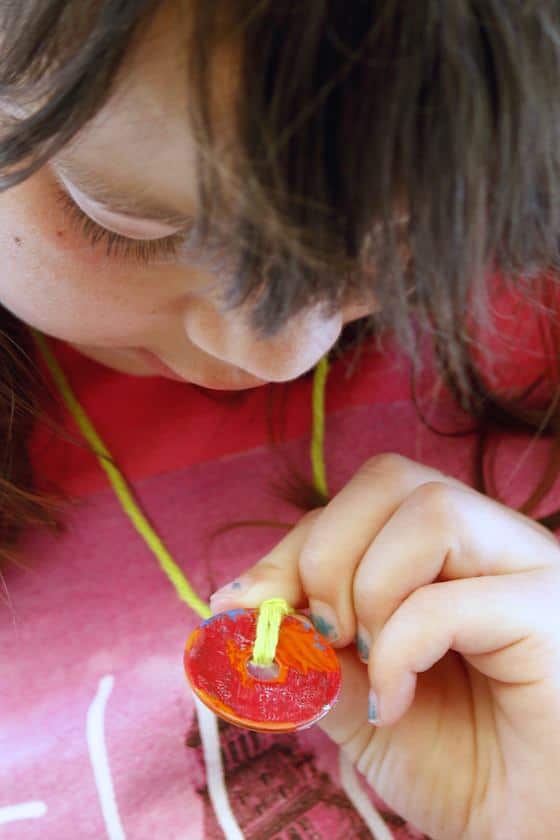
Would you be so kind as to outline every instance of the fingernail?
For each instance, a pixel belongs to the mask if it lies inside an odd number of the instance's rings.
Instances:
[[[317,631],[331,642],[337,640],[340,635],[338,629],[336,616],[333,609],[326,604],[320,601],[310,601],[310,614],[311,620]]]
[[[357,633],[355,642],[359,658],[362,662],[367,663],[369,658],[369,653],[371,645],[371,637],[367,630],[362,626],[358,625]]]
[[[373,725],[377,725],[379,722],[378,705],[378,701],[376,695],[374,691],[370,691],[368,698],[368,722]]]
[[[232,602],[237,597],[248,590],[250,584],[248,579],[244,577],[240,577],[218,589],[210,597],[210,605],[212,612],[219,612],[221,607]]]

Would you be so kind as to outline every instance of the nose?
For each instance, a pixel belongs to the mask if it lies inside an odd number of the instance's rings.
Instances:
[[[354,321],[362,319],[374,313],[378,308],[374,300],[373,302],[351,303],[345,306],[342,311],[342,322],[344,326]]]
[[[219,312],[205,302],[199,300],[196,306],[190,306],[184,320],[184,327],[189,340],[200,349],[212,356],[228,364],[233,365],[261,379],[274,382],[287,381],[298,377],[314,366],[317,361],[333,346],[339,336],[343,323],[342,312],[329,317],[317,309],[297,315],[278,333],[270,337],[262,337],[255,331],[245,313],[237,311],[229,313]]]

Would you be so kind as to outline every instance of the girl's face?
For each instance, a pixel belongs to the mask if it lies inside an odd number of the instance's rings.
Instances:
[[[225,312],[222,301],[228,258],[220,259],[220,270],[189,246],[187,232],[196,213],[195,145],[188,119],[181,20],[176,20],[171,5],[157,15],[138,47],[131,53],[112,99],[60,155],[29,180],[0,196],[0,302],[26,323],[74,345],[85,354],[119,370],[138,375],[167,375],[210,388],[237,389],[294,378],[306,371],[335,343],[343,324],[367,313],[371,307],[349,308],[328,319],[313,310],[294,318],[280,334],[266,340],[256,335],[243,308]],[[218,116],[227,112],[230,65],[225,57],[220,64],[221,81],[217,89]],[[228,143],[226,119],[221,120],[224,147]]]

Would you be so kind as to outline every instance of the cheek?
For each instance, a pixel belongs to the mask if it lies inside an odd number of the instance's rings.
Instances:
[[[0,302],[24,322],[59,338],[79,343],[120,343],[149,329],[167,308],[161,292],[165,284],[156,282],[147,267],[112,264],[101,247],[95,250],[68,224],[54,198],[50,175],[42,171],[21,185],[0,196]]]

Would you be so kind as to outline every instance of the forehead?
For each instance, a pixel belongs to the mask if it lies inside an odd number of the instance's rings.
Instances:
[[[96,175],[125,193],[129,191],[160,199],[184,212],[196,212],[196,195],[198,151],[190,115],[191,97],[189,81],[189,26],[180,3],[164,3],[142,31],[126,57],[115,83],[114,91],[107,103],[56,159],[71,170],[83,170],[91,177]],[[212,114],[218,142],[214,152],[227,158],[227,148],[232,146],[233,64],[233,50],[223,48],[215,53],[215,71],[212,84]]]

